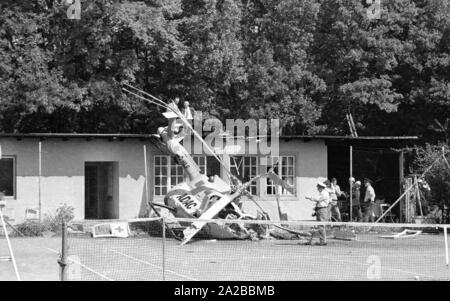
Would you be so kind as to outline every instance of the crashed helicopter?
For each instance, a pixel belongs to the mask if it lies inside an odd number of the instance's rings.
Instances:
[[[152,95],[125,83],[123,91],[140,99],[166,109],[163,114],[168,120],[168,126],[159,128],[155,141],[158,148],[165,153],[173,157],[178,164],[182,166],[188,181],[178,184],[170,189],[164,199],[164,204],[150,203],[154,213],[159,214],[155,207],[162,207],[168,210],[174,217],[181,218],[198,219],[198,221],[186,224],[181,236],[174,234],[175,237],[180,239],[182,245],[186,244],[195,236],[202,232],[210,237],[222,239],[231,239],[235,238],[242,239],[266,235],[267,228],[262,226],[245,226],[241,223],[214,223],[202,221],[212,219],[247,220],[270,220],[269,216],[249,192],[248,188],[252,182],[262,177],[269,177],[276,185],[280,185],[289,191],[293,192],[293,188],[276,175],[272,168],[264,175],[257,175],[244,184],[235,176],[230,171],[221,159],[192,127],[190,123],[179,110],[175,104],[168,104]],[[206,175],[202,174],[199,167],[189,153],[181,143],[187,132],[191,132],[206,148],[222,166],[231,180],[231,185],[216,175],[211,182]],[[257,217],[245,213],[241,210],[243,196],[253,201],[259,210]]]

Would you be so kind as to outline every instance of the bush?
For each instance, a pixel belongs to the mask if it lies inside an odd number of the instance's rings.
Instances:
[[[443,159],[436,161],[439,157],[442,157],[442,146],[448,153],[449,149],[448,145],[443,144],[439,145],[432,145],[428,144],[424,147],[417,147],[414,149],[415,153],[415,159],[413,164],[414,172],[421,174],[430,166],[434,163],[434,164],[430,171],[425,175],[425,179],[428,183],[431,189],[430,195],[428,199],[429,206],[436,205],[442,208],[444,204],[448,206],[450,205],[450,169]],[[449,157],[447,154],[447,160],[449,161]]]
[[[24,235],[33,237],[38,236],[42,236],[43,233],[47,231],[56,232],[60,232],[62,223],[65,220],[67,224],[74,219],[74,208],[63,203],[56,211],[55,215],[47,215],[42,222],[31,220],[26,221],[16,226],[19,231]]]
[[[43,222],[44,224],[48,225],[49,230],[54,232],[58,232],[61,231],[61,227],[63,220],[67,223],[71,222],[74,218],[74,208],[71,206],[66,205],[68,204],[62,204],[58,209],[57,207],[56,213],[54,216],[50,215],[46,216]]]
[[[40,223],[39,221],[30,220],[22,223],[16,226],[17,230],[21,232],[23,235],[33,237],[38,236],[42,236],[42,235],[45,231],[49,231],[49,227],[48,225],[44,223]]]

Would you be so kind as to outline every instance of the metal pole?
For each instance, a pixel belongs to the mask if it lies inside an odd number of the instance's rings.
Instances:
[[[444,236],[446,259],[446,265],[448,269],[450,267],[449,258],[449,248],[448,243],[447,230],[447,226],[444,226]]]
[[[353,205],[352,207],[353,199],[353,184],[351,180],[350,183],[350,189],[349,193],[350,197],[350,222],[354,220],[352,218],[353,216]],[[354,146],[350,145],[350,180],[353,176],[353,147]]]
[[[145,185],[146,199],[147,205],[149,202],[149,197],[148,180],[148,170],[147,155],[147,151],[145,141],[143,146],[144,156],[144,164],[145,172],[144,170],[145,180]]]
[[[67,281],[67,255],[68,251],[67,234],[67,225],[65,221],[63,221],[62,226],[62,240],[61,257],[59,261],[58,259],[58,263],[60,266],[60,280],[63,281]]]
[[[165,280],[165,246],[166,232],[166,228],[165,219],[163,216],[162,221],[162,276],[164,282]]]
[[[3,228],[5,233],[5,237],[7,241],[8,246],[11,258],[17,279],[18,281],[22,281],[21,280],[18,270],[15,258],[11,244],[6,226],[2,210],[2,208],[0,208],[0,217],[2,225]]]
[[[42,167],[42,142],[43,141],[39,140],[39,146],[38,165],[38,193],[39,211],[39,221],[42,222],[42,208],[41,189],[41,185]]]

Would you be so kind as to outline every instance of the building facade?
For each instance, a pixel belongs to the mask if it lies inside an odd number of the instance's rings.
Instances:
[[[4,210],[5,215],[12,221],[17,223],[29,218],[54,214],[59,206],[65,204],[75,208],[75,220],[92,219],[125,219],[146,216],[149,212],[148,202],[163,202],[164,196],[171,187],[185,180],[183,169],[175,163],[173,158],[162,153],[151,141],[155,138],[148,135],[104,134],[2,134],[0,138],[0,143],[2,156],[0,162],[0,191],[4,192],[7,205]],[[317,180],[328,178],[329,174],[328,162],[329,158],[328,147],[329,138],[319,137],[286,137],[279,142],[279,156],[268,158],[269,164],[274,164],[275,172],[284,180],[295,187],[295,194],[290,194],[264,177],[256,181],[248,188],[273,219],[278,219],[277,196],[282,210],[292,220],[312,220],[313,204],[304,197],[315,193]],[[262,164],[264,156],[257,154],[221,154],[222,159],[229,170],[244,181],[267,171],[268,166]],[[224,180],[228,180],[227,174],[215,158],[206,154],[192,155],[204,174],[221,176]],[[245,201],[243,207],[247,213],[256,214],[256,208],[252,201]]]

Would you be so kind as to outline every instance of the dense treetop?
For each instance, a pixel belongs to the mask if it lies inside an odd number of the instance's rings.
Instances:
[[[360,135],[419,135],[430,141],[446,139],[450,133],[449,123],[450,111],[450,1],[422,0],[382,0],[380,19],[368,19],[366,1],[362,0],[122,0],[82,0],[81,20],[69,20],[66,15],[67,6],[57,0],[0,0],[0,132],[96,132],[151,133],[163,121],[157,108],[121,93],[121,83],[131,83],[166,100],[178,95],[206,115],[220,118],[280,118],[284,133],[311,134],[349,134],[345,114],[352,113]]]

